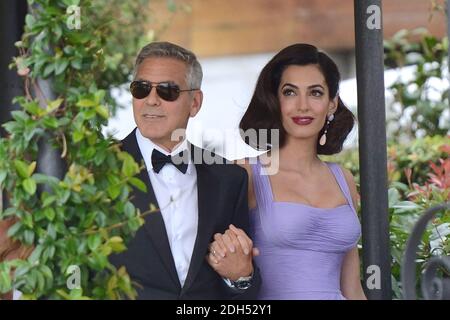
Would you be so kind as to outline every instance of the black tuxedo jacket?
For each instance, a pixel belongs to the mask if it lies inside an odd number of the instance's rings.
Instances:
[[[248,178],[246,171],[242,168],[233,164],[203,164],[196,164],[198,195],[198,231],[185,284],[181,287],[177,274],[161,212],[151,213],[145,217],[145,223],[137,232],[135,236],[130,242],[126,251],[110,256],[111,263],[117,267],[125,266],[132,280],[140,285],[136,287],[138,294],[138,299],[256,299],[256,294],[260,286],[260,277],[256,265],[252,287],[242,292],[229,288],[222,279],[208,264],[205,258],[208,252],[208,245],[213,239],[214,233],[223,233],[231,223],[244,230],[248,234],[249,221],[247,196]],[[134,188],[132,200],[135,206],[143,212],[148,211],[151,202],[158,207],[156,198],[146,170],[142,170],[139,177],[147,186],[147,194]],[[138,163],[142,163],[143,158],[136,140],[135,129],[122,141],[122,150],[126,151],[131,154]],[[209,152],[191,145],[191,152]]]

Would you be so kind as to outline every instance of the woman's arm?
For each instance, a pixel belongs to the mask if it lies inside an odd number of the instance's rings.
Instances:
[[[341,289],[343,294],[347,299],[356,300],[365,300],[367,299],[361,285],[360,272],[360,261],[359,256],[358,249],[359,248],[355,247],[349,251],[344,258],[341,275]],[[357,192],[356,185],[353,177],[350,171],[343,169],[344,175],[350,190],[354,207],[356,210],[359,197]]]
[[[360,263],[359,258],[358,249],[359,248],[355,247],[349,251],[344,258],[341,275],[341,290],[344,297],[350,300],[365,300],[367,299],[361,285],[360,274]]]

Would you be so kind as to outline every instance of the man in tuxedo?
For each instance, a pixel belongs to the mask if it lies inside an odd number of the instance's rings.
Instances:
[[[196,115],[200,109],[203,97],[201,89],[202,71],[196,56],[188,50],[167,42],[154,42],[142,48],[136,60],[134,78],[130,88],[133,98],[133,112],[137,127],[122,142],[122,148],[133,156],[138,163],[144,161],[146,169],[141,171],[139,178],[147,184],[147,194],[135,189],[132,202],[143,212],[149,210],[150,204],[155,204],[160,211],[145,216],[145,223],[130,242],[127,250],[110,258],[115,267],[125,266],[132,280],[137,283],[138,299],[255,299],[260,285],[259,272],[253,264],[251,251],[236,250],[229,254],[232,262],[226,270],[214,271],[206,260],[214,235],[224,233],[232,224],[248,234],[247,174],[245,170],[234,164],[208,164],[198,160],[209,152],[188,143],[183,132],[187,128],[188,118]],[[229,242],[247,241],[243,238],[230,237]],[[215,160],[224,160],[216,156]]]

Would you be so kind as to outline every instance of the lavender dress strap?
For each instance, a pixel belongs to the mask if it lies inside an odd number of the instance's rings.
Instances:
[[[339,164],[335,163],[326,162],[326,163],[334,175],[339,186],[352,210],[356,213],[356,209],[354,206],[350,190],[346,180],[343,172]]]

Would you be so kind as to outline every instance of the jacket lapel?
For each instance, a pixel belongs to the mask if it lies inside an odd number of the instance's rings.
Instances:
[[[181,289],[181,287],[173,258],[171,251],[163,218],[161,212],[158,211],[145,216],[145,223],[143,226],[146,232],[156,249],[163,263],[177,287]],[[147,192],[145,193],[135,188],[133,189],[134,198],[133,202],[137,208],[139,208],[142,214],[150,209],[150,204],[154,204],[158,209],[159,207],[156,197],[147,172],[145,168],[141,170],[138,178],[146,184],[147,188]],[[138,146],[135,134],[135,129],[123,142],[123,150],[129,153],[133,156],[135,160],[139,165],[143,162],[143,158]]]
[[[214,229],[215,217],[220,211],[218,207],[219,183],[213,175],[209,174],[211,167],[203,163],[195,164],[197,175],[198,203],[198,230],[190,265],[186,279],[182,290],[182,294],[187,291],[195,279],[204,261],[208,250],[208,246],[212,239]],[[191,152],[203,153],[203,150],[192,145]]]

